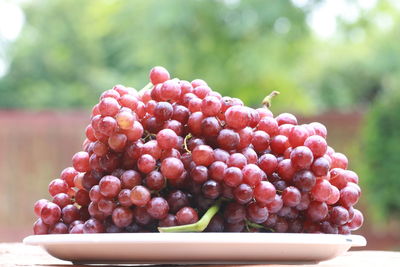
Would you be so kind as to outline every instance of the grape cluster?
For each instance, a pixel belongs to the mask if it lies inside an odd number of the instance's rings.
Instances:
[[[61,172],[60,177],[50,182],[49,189],[52,200],[39,199],[34,206],[34,212],[39,218],[34,224],[34,234],[142,232],[155,232],[160,227],[171,227],[196,223],[214,203],[221,203],[218,212],[212,218],[204,231],[219,232],[238,232],[249,231],[348,234],[362,225],[363,219],[361,212],[353,207],[361,195],[357,173],[347,169],[348,163],[346,156],[333,150],[326,142],[327,130],[323,124],[316,122],[300,125],[293,114],[283,113],[275,117],[267,107],[255,109],[245,106],[240,99],[222,96],[210,88],[205,81],[197,79],[190,82],[172,78],[164,67],[154,67],[150,72],[150,83],[140,91],[119,85],[102,93],[99,103],[92,108],[90,125],[86,126],[83,150],[72,156],[72,165]]]

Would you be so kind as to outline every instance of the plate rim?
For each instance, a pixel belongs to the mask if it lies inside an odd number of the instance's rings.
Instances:
[[[93,243],[97,244],[128,243],[146,243],[150,242],[159,243],[191,243],[195,242],[202,243],[229,243],[233,242],[244,243],[266,243],[315,244],[351,244],[351,247],[359,247],[366,246],[367,242],[366,238],[361,235],[320,234],[308,233],[227,233],[223,232],[219,233],[207,232],[205,233],[110,233],[88,234],[62,234],[32,235],[28,236],[23,239],[23,243],[27,245],[38,245],[43,246],[61,244],[76,244]],[[216,237],[223,237],[216,240]]]

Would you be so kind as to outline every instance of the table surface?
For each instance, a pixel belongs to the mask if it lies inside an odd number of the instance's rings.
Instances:
[[[0,266],[44,266],[48,267],[55,266],[72,266],[71,262],[59,260],[51,256],[43,249],[37,246],[29,246],[18,243],[0,243]],[[317,264],[300,264],[299,266],[305,267],[308,266],[382,266],[400,266],[400,252],[386,251],[350,251],[343,255],[334,259],[321,262]],[[254,266],[296,266],[295,264],[289,265],[272,264],[272,265],[264,264],[266,265],[240,265],[241,267]],[[119,264],[115,266],[133,266],[131,265],[123,265]],[[207,266],[215,266],[213,265],[201,265],[202,267]]]

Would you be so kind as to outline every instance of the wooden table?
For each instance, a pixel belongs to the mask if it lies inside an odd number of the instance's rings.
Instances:
[[[43,266],[47,267],[56,266],[72,266],[72,262],[63,261],[55,258],[46,253],[42,248],[35,246],[29,246],[18,243],[0,243],[0,266]],[[314,265],[298,265],[303,267],[310,266],[352,266],[356,267],[361,266],[377,266],[381,267],[386,266],[400,266],[400,252],[382,251],[353,251],[331,260],[322,262]],[[295,265],[279,265],[275,264],[271,265],[266,264],[264,265],[239,265],[242,266],[288,266],[297,266]],[[123,265],[119,264],[116,266],[133,266],[131,265]]]

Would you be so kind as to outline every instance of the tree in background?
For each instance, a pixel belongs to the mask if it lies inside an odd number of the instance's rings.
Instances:
[[[399,177],[400,169],[400,109],[400,90],[382,95],[379,100],[370,112],[367,120],[365,120],[365,128],[363,142],[361,149],[364,161],[364,165],[365,185],[368,186],[368,196],[369,202],[374,209],[373,215],[382,221],[388,221],[387,218],[395,218],[400,216],[400,193],[399,195],[400,181]]]
[[[240,97],[250,105],[259,105],[262,98],[272,90],[279,90],[283,92],[276,107],[311,111],[313,106],[308,95],[302,95],[302,90],[296,86],[296,74],[301,68],[301,56],[305,54],[310,36],[305,21],[306,12],[292,5],[290,1],[278,1],[273,4],[262,0],[240,1],[186,1],[182,0],[162,1],[77,1],[44,0],[31,2],[24,6],[27,22],[19,39],[11,50],[11,64],[9,74],[0,81],[0,108],[58,108],[90,106],[101,90],[119,83],[139,88],[146,83],[145,78],[150,68],[155,65],[162,65],[168,68],[172,74],[181,77],[206,79],[212,87],[222,93]]]

